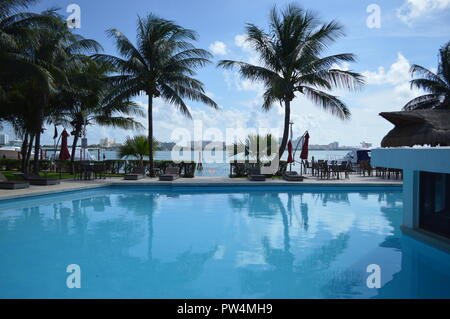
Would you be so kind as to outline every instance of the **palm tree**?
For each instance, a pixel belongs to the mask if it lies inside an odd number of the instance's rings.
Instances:
[[[11,123],[16,133],[22,136],[23,141],[22,162],[22,170],[26,173],[36,130],[40,131],[36,124],[36,109],[35,105],[38,92],[47,92],[52,90],[54,83],[51,73],[41,65],[37,64],[32,54],[43,38],[41,30],[52,29],[59,24],[54,10],[46,11],[40,14],[22,11],[28,8],[36,0],[5,0],[0,3],[0,102],[3,106],[0,110],[0,121],[6,121]]]
[[[68,75],[68,84],[54,96],[54,114],[51,120],[52,124],[61,124],[71,126],[73,139],[71,161],[74,162],[76,149],[79,139],[86,130],[87,126],[94,124],[102,126],[108,126],[117,127],[125,129],[142,129],[144,126],[127,115],[145,116],[141,108],[135,103],[126,99],[122,100],[116,99],[111,100],[107,97],[112,89],[111,84],[108,80],[108,75],[112,70],[106,65],[102,65],[88,58],[87,58],[76,71]],[[59,105],[62,109],[58,108]]]
[[[37,0],[2,0],[0,4],[0,92],[4,92],[6,86],[18,79],[24,80],[31,76],[35,76],[45,83],[49,83],[49,77],[42,68],[37,67],[30,58],[27,49],[36,45],[39,40],[39,35],[38,28],[45,26],[54,26],[54,19],[53,15],[54,11],[49,11],[39,14],[20,11],[28,8],[32,4]]]
[[[136,136],[132,138],[128,137],[124,144],[120,147],[119,152],[119,157],[122,158],[132,156],[138,158],[140,163],[140,167],[143,167],[144,156],[149,156],[149,145],[147,136],[140,136]],[[157,140],[153,140],[152,147],[154,152],[156,151],[158,144]]]
[[[411,88],[421,89],[429,93],[413,99],[404,106],[404,110],[408,111],[412,110],[427,109],[450,109],[450,42],[449,42],[441,48],[439,52],[439,66],[436,74],[424,67],[417,65],[412,65],[411,70],[412,76],[417,75],[421,76],[421,78],[413,79],[411,82]]]
[[[271,160],[275,153],[275,149],[278,148],[278,142],[271,134],[263,135],[257,135],[248,135],[244,142],[241,141],[233,145],[233,149],[230,149],[229,156],[235,156],[239,154],[244,154],[246,159],[255,159],[258,164],[261,164],[261,159],[269,161]]]
[[[144,92],[148,95],[148,129],[150,168],[150,174],[154,177],[153,166],[153,99],[159,97],[178,108],[185,115],[191,119],[190,112],[184,100],[185,98],[202,102],[216,109],[217,105],[212,99],[205,95],[203,83],[193,77],[196,69],[209,63],[210,53],[202,49],[197,48],[190,42],[197,39],[196,33],[180,26],[171,21],[165,20],[150,14],[144,18],[138,18],[137,27],[137,39],[136,46],[122,33],[115,29],[108,30],[108,35],[114,39],[121,58],[108,55],[96,55],[97,59],[111,64],[119,70],[120,74],[113,79],[115,89],[113,93],[114,97],[124,97],[128,98]]]
[[[283,138],[279,150],[280,159],[285,151],[288,139],[291,108],[291,103],[298,93],[303,94],[315,104],[342,119],[347,119],[351,116],[349,109],[338,97],[326,92],[334,88],[356,89],[364,84],[363,78],[360,74],[335,68],[345,62],[351,62],[355,60],[355,55],[348,53],[338,54],[322,57],[322,52],[332,43],[344,35],[342,26],[335,21],[323,24],[318,19],[314,13],[304,10],[294,5],[289,5],[280,15],[275,7],[271,10],[270,19],[270,29],[268,33],[252,24],[246,24],[247,40],[260,56],[261,66],[238,61],[226,60],[220,61],[218,65],[227,69],[238,67],[242,78],[263,82],[265,86],[264,101],[262,107],[264,111],[269,111],[275,102],[284,103],[285,114]]]
[[[76,71],[86,58],[86,54],[96,53],[103,48],[96,41],[84,38],[79,35],[71,33],[65,22],[60,17],[56,16],[54,18],[55,23],[52,28],[41,28],[38,44],[31,49],[29,53],[33,60],[35,65],[49,75],[52,81],[50,86],[43,87],[35,82],[36,93],[34,100],[36,104],[35,116],[34,120],[36,124],[34,129],[35,139],[34,172],[39,173],[39,161],[40,139],[45,119],[51,114],[55,112],[51,110],[52,96],[62,89],[69,86],[68,75]]]

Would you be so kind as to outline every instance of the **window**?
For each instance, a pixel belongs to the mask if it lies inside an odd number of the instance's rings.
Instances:
[[[450,238],[450,174],[445,174],[421,172],[420,175],[420,202],[419,227],[424,229]]]

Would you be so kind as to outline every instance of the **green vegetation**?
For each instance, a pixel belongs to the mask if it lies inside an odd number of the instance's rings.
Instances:
[[[303,95],[317,105],[342,119],[350,118],[350,112],[346,105],[337,97],[325,92],[334,88],[351,90],[359,88],[364,84],[363,77],[357,73],[335,68],[345,62],[351,62],[355,61],[355,56],[349,53],[337,54],[323,57],[322,54],[325,49],[344,35],[343,28],[337,21],[322,23],[314,13],[302,9],[294,5],[289,5],[280,15],[275,7],[271,10],[270,19],[270,29],[268,33],[252,24],[247,24],[247,40],[259,55],[262,65],[254,65],[239,61],[221,60],[218,65],[227,69],[237,67],[240,71],[241,76],[252,81],[261,81],[265,84],[264,102],[262,106],[264,111],[269,111],[276,101],[284,105],[285,115],[283,136],[279,151],[279,157],[281,158],[287,145],[291,110],[291,104],[297,93]]]
[[[34,172],[38,173],[41,169],[39,160],[42,134],[45,124],[60,124],[73,129],[74,140],[72,156],[81,133],[91,123],[127,128],[139,128],[142,126],[127,115],[142,115],[142,111],[125,97],[117,97],[110,93],[112,86],[109,76],[117,71],[112,66],[95,62],[91,55],[102,50],[101,45],[93,40],[84,38],[70,31],[65,21],[53,9],[38,14],[23,11],[37,1],[31,0],[7,0],[0,5],[0,83],[0,121],[8,121],[23,140],[21,170],[25,172],[29,170],[30,158],[34,147]]]
[[[198,38],[194,31],[184,28],[171,21],[159,18],[150,14],[144,18],[139,17],[137,23],[137,37],[135,46],[123,33],[115,29],[108,30],[108,35],[114,39],[117,49],[122,57],[96,54],[96,60],[109,64],[116,68],[121,73],[111,79],[114,88],[111,94],[116,98],[130,98],[139,94],[143,91],[148,95],[148,144],[150,160],[150,173],[153,177],[154,162],[153,157],[153,98],[161,98],[177,107],[185,115],[191,119],[189,110],[183,99],[188,99],[202,102],[214,108],[218,108],[217,104],[205,94],[203,83],[192,77],[196,69],[210,63],[211,54],[203,49],[196,48],[191,42]]]
[[[439,63],[437,73],[432,72],[424,67],[417,65],[412,65],[411,70],[412,77],[417,74],[422,78],[413,79],[411,82],[411,87],[423,90],[428,93],[426,94],[415,98],[409,102],[404,106],[404,110],[435,109],[450,109],[450,42],[449,42],[441,48],[439,54]]]
[[[143,167],[144,156],[149,156],[149,144],[147,136],[136,136],[132,138],[128,137],[124,144],[119,148],[119,154],[120,158],[124,158],[132,156],[138,158],[140,163],[140,166]],[[152,147],[154,153],[157,149],[159,143],[155,140],[153,140]]]

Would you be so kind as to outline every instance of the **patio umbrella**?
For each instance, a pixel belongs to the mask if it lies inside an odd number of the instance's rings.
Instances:
[[[69,151],[68,148],[68,143],[67,139],[69,135],[65,129],[64,130],[62,133],[61,150],[60,149],[59,159],[62,160],[66,160],[70,159],[71,156]]]
[[[291,164],[292,163],[294,162],[293,153],[293,148],[292,143],[290,140],[288,143],[288,156],[287,163]]]
[[[308,132],[307,132],[304,137],[304,141],[301,154],[300,157],[302,160],[306,160],[308,159],[309,151],[309,142],[310,136]]]

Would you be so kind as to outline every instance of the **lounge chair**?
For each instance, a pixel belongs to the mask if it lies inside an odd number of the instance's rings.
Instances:
[[[262,174],[259,168],[250,168],[249,170],[248,168],[248,173],[247,178],[251,181],[264,181],[266,180],[266,176]]]
[[[283,179],[286,181],[293,181],[302,182],[304,179],[304,177],[300,175],[296,172],[285,172],[283,175]]]
[[[130,174],[126,174],[124,177],[125,180],[139,180],[145,178],[145,168],[141,167],[137,167],[133,168]]]
[[[4,175],[0,173],[0,189],[12,189],[10,190],[18,189],[22,189],[27,188],[31,185],[28,182],[24,181],[8,181]]]
[[[52,178],[42,177],[38,175],[32,174],[22,174],[22,178],[23,177],[25,181],[29,182],[30,185],[41,186],[45,186],[56,185],[60,184],[60,180],[55,178]]]
[[[175,167],[168,167],[167,169],[166,167],[165,173],[159,176],[159,180],[162,181],[173,181],[179,178],[180,178],[179,172],[179,168]]]

